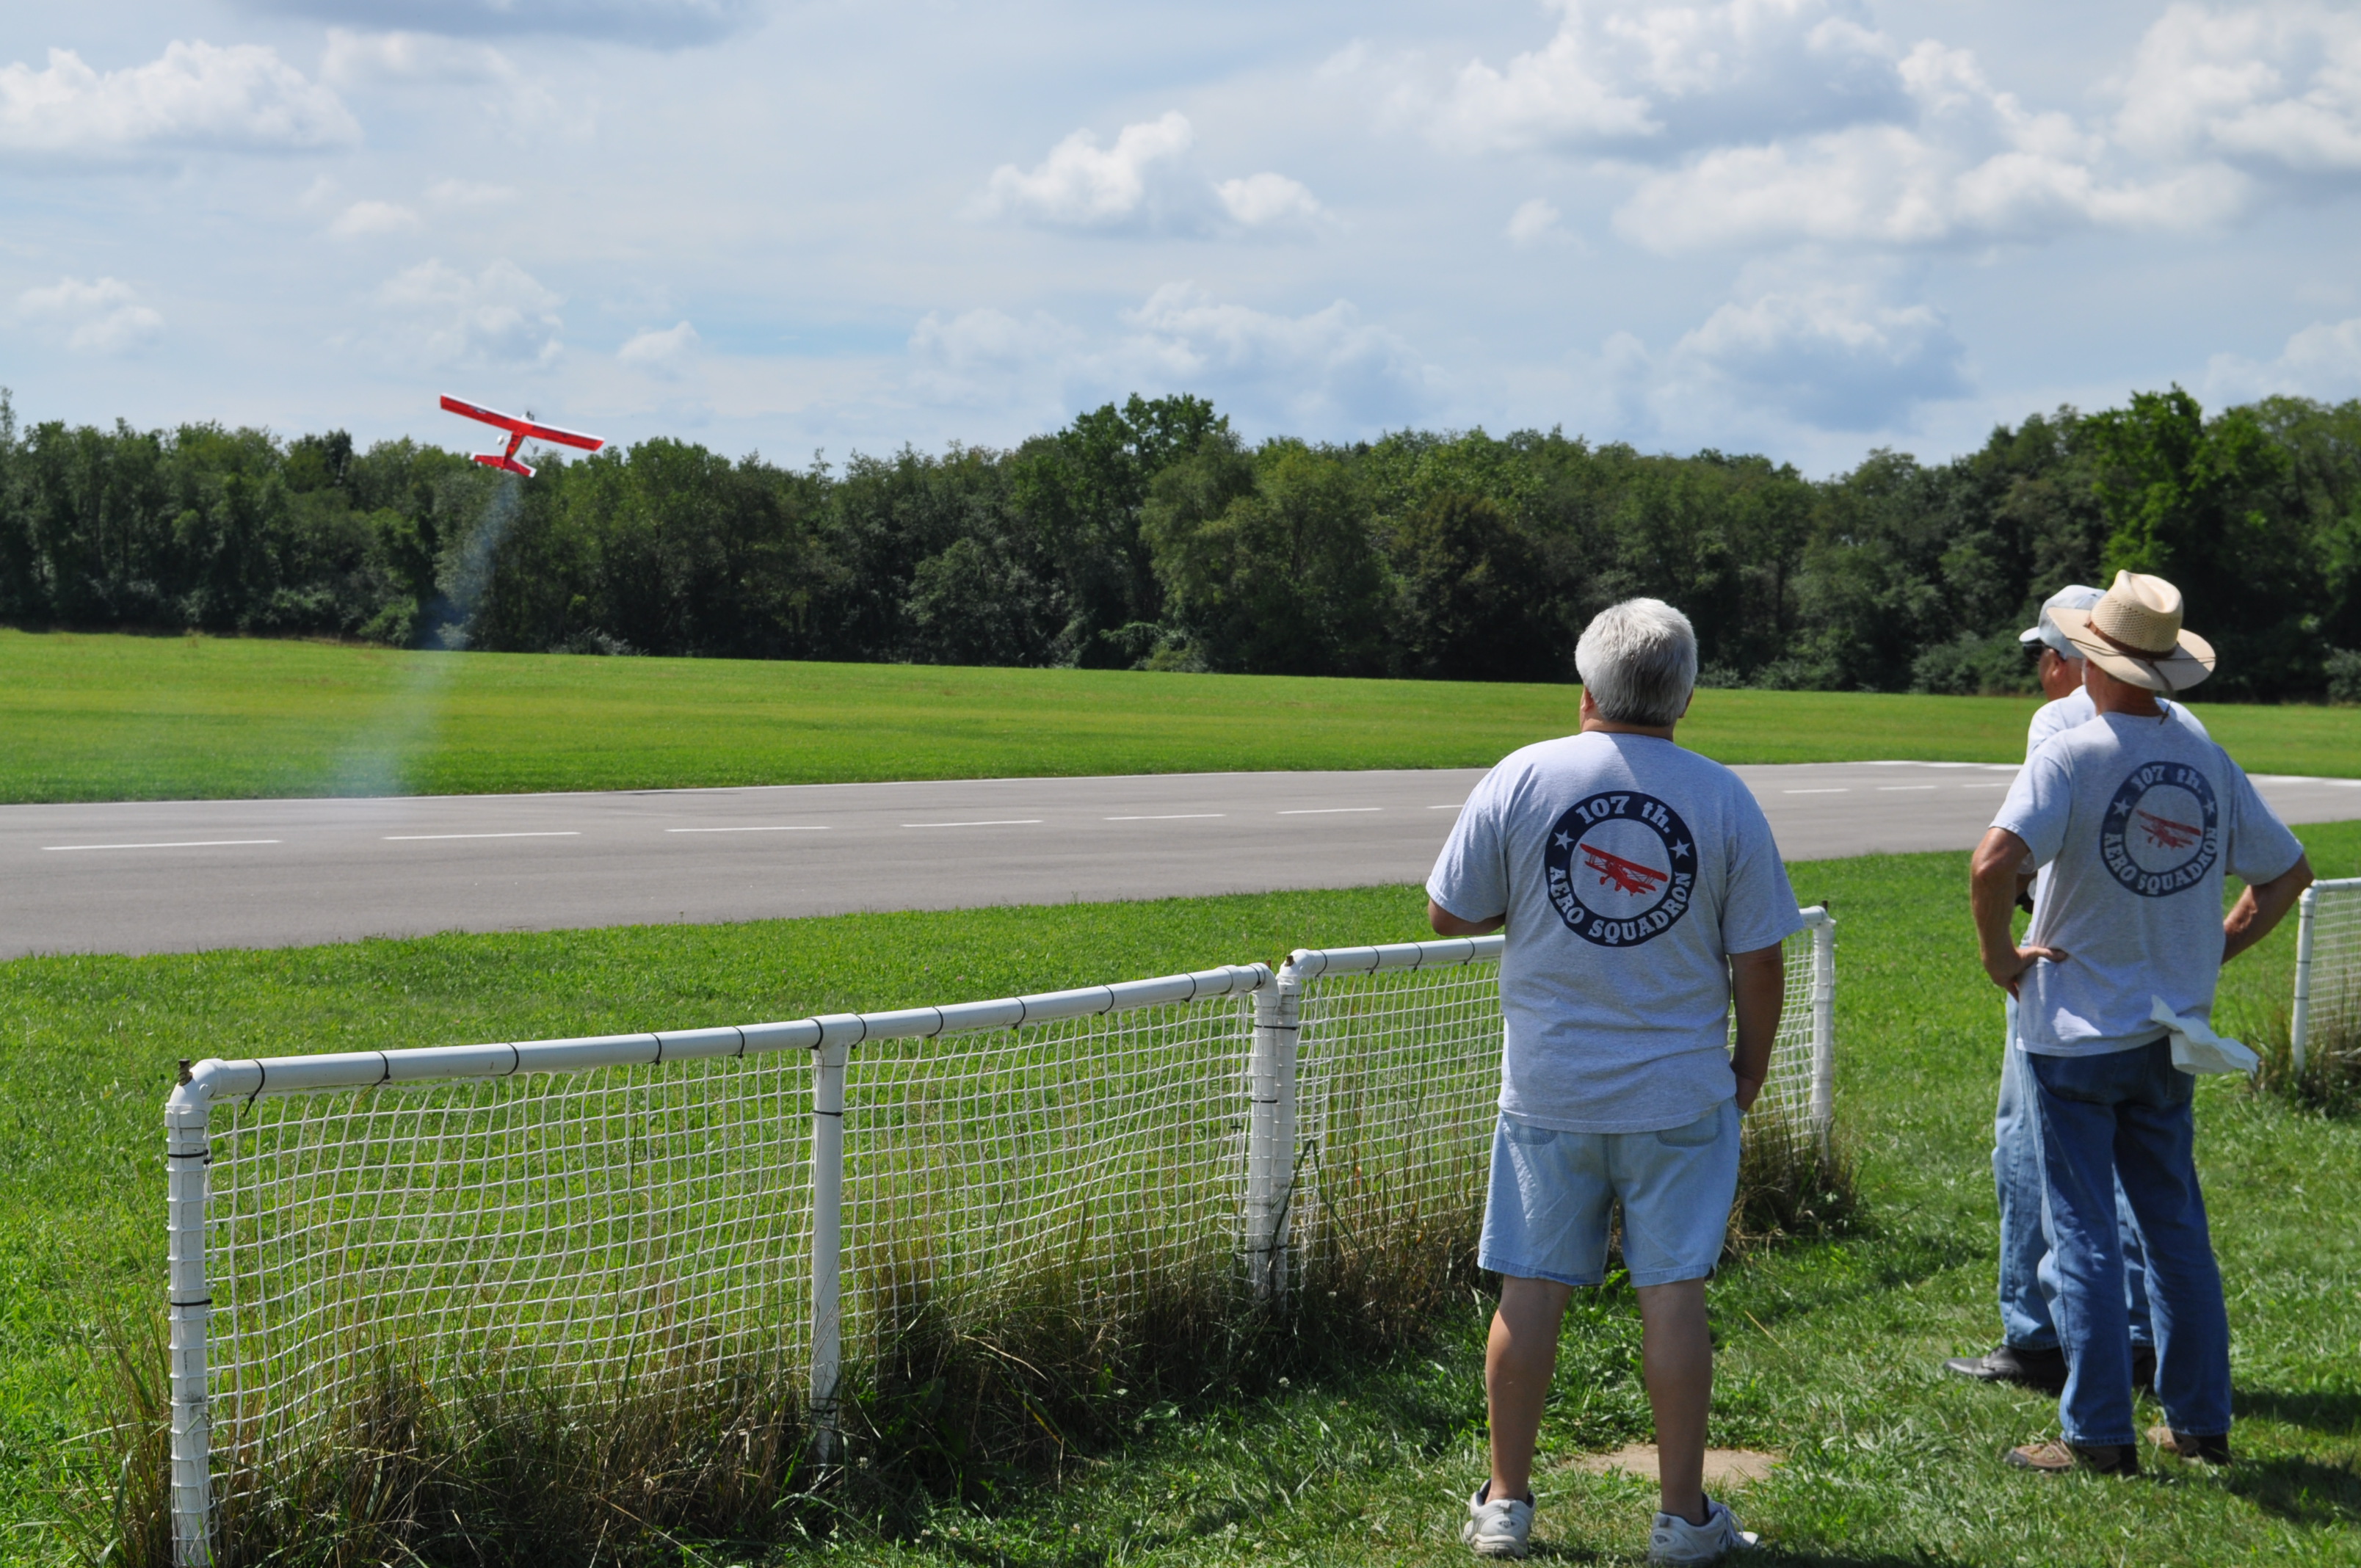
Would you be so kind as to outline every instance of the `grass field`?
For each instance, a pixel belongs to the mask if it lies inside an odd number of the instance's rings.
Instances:
[[[1265,770],[1488,766],[1514,748],[1574,728],[1575,687],[1096,672],[401,652],[299,641],[0,632],[0,802],[618,789],[908,779]],[[1707,690],[1698,695],[1683,741],[1730,763],[1888,759],[2016,762],[2034,699]],[[2201,709],[2215,734],[2255,773],[2361,774],[2361,709],[2216,707]]]
[[[2006,1445],[2055,1429],[2045,1400],[1941,1377],[1939,1357],[1990,1344],[1993,1206],[1986,1158],[1999,1010],[1976,970],[1963,914],[1964,856],[1850,860],[1795,868],[1799,887],[1839,914],[1839,1114],[1859,1155],[1870,1226],[1856,1235],[1761,1255],[1727,1270],[1712,1294],[1721,1359],[1717,1435],[1786,1454],[1785,1467],[1741,1498],[1743,1515],[1795,1560],[1853,1563],[2361,1562],[2361,1124],[2301,1115],[2220,1079],[2200,1089],[2201,1153],[2231,1299],[2243,1465],[2224,1476],[2173,1475],[2136,1485],[2013,1476],[1998,1461]],[[783,1015],[986,995],[1421,933],[1414,888],[1189,901],[422,940],[196,957],[30,959],[0,969],[0,1562],[57,1561],[45,1480],[83,1401],[82,1338],[101,1302],[149,1303],[161,1288],[158,1106],[178,1057],[447,1043]],[[1456,1507],[1480,1471],[1479,1299],[1389,1363],[1354,1366],[1244,1401],[1146,1413],[1134,1438],[986,1508],[947,1505],[888,1535],[851,1519],[824,1550],[837,1559],[906,1563],[1457,1563]],[[1628,1299],[1607,1293],[1575,1314],[1548,1431],[1541,1532],[1558,1556],[1628,1562],[1643,1550],[1647,1489],[1562,1468],[1564,1460],[1648,1433]],[[2219,1020],[2251,1038],[2284,1003],[2292,942],[2285,932],[2231,970]],[[2361,824],[2302,829],[2323,876],[2361,872]]]

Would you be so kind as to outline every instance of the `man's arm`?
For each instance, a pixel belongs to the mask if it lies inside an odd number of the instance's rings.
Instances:
[[[2248,884],[2224,922],[2224,963],[2264,939],[2291,908],[2314,878],[2307,856],[2301,855],[2293,866],[2270,882]]]
[[[1467,921],[1451,913],[1430,897],[1427,907],[1430,926],[1439,937],[1469,937],[1488,935],[1502,929],[1505,925],[1505,914],[1481,921]]]
[[[2057,949],[2042,947],[2017,948],[2011,931],[2011,915],[2015,905],[2018,868],[2031,855],[2029,846],[2015,833],[1997,827],[1988,829],[1971,861],[1971,902],[1983,968],[1994,983],[2016,996],[2019,977],[2037,958],[2061,962],[2068,955]]]
[[[1730,956],[1736,1031],[1732,1065],[1737,1080],[1736,1100],[1741,1112],[1750,1111],[1766,1077],[1783,1009],[1784,990],[1784,946],[1778,944]]]

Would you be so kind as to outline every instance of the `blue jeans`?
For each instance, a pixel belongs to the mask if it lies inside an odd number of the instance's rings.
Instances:
[[[2006,999],[2008,1034],[1994,1122],[1993,1168],[2000,1226],[1999,1302],[2005,1343],[2022,1349],[2054,1349],[2059,1342],[2048,1302],[2057,1285],[2048,1265],[2049,1248],[2042,1226],[2042,1188],[2026,1054],[2015,1047],[2015,999]],[[2154,1343],[2145,1281],[2145,1255],[2138,1229],[2117,1184],[2117,1207],[2131,1343],[2150,1349]]]
[[[2146,1270],[2157,1343],[2156,1391],[2172,1430],[2199,1436],[2225,1434],[2231,1425],[2229,1348],[2225,1305],[2193,1157],[2193,1078],[2173,1067],[2167,1039],[2089,1058],[2028,1055],[2055,1288],[2050,1309],[2070,1365],[2059,1413],[2066,1440],[2084,1446],[2134,1443],[2131,1341],[2121,1283],[2124,1268],[2115,1213],[2118,1190],[2132,1211],[2147,1244]]]

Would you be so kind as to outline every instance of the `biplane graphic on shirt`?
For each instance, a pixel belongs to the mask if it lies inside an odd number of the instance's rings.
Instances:
[[[2119,885],[2142,897],[2164,897],[2202,885],[2215,866],[2221,852],[2222,817],[2213,785],[2200,768],[2186,763],[2154,762],[2136,766],[2119,785],[2102,817],[2099,837],[2099,859]]]
[[[1626,894],[1653,894],[1671,874],[1584,843],[1580,847],[1587,867],[1599,873],[1598,885],[1604,887],[1611,885]]]
[[[2151,844],[2160,848],[2177,850],[2186,849],[2202,838],[2203,830],[2201,827],[2173,820],[2142,809],[2135,812],[2144,824],[2143,829]]]
[[[1678,813],[1656,796],[1617,789],[1591,795],[1562,813],[1549,834],[1543,851],[1546,894],[1568,930],[1585,940],[1601,947],[1626,947],[1646,942],[1677,924],[1687,912],[1694,891],[1697,861],[1694,837]]]

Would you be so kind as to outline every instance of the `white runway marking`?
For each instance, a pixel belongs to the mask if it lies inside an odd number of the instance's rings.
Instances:
[[[1277,815],[1298,815],[1380,812],[1382,807],[1371,806],[1367,807],[1317,808],[1301,808],[1279,811]]]
[[[788,826],[705,827],[675,828],[664,829],[668,833],[716,833],[787,831],[826,831],[830,829],[825,825],[797,825]]]
[[[1441,809],[1460,810],[1464,808],[1465,802],[1461,803],[1453,803],[1431,806],[1426,808],[1431,810]]]
[[[579,830],[536,830],[529,831],[481,832],[385,836],[385,841],[415,841],[457,839],[485,839],[543,837],[580,836]]]
[[[921,823],[904,823],[899,826],[907,828],[949,828],[1019,825],[1039,825],[1043,819],[994,819],[985,820]]]
[[[272,839],[216,840],[44,846],[44,852],[124,850],[143,850],[205,847],[224,847],[280,844],[282,840]]]
[[[1181,813],[1178,814],[1167,814],[1105,817],[1103,820],[1113,822],[1145,821],[1213,818],[1224,817],[1226,813]]]

